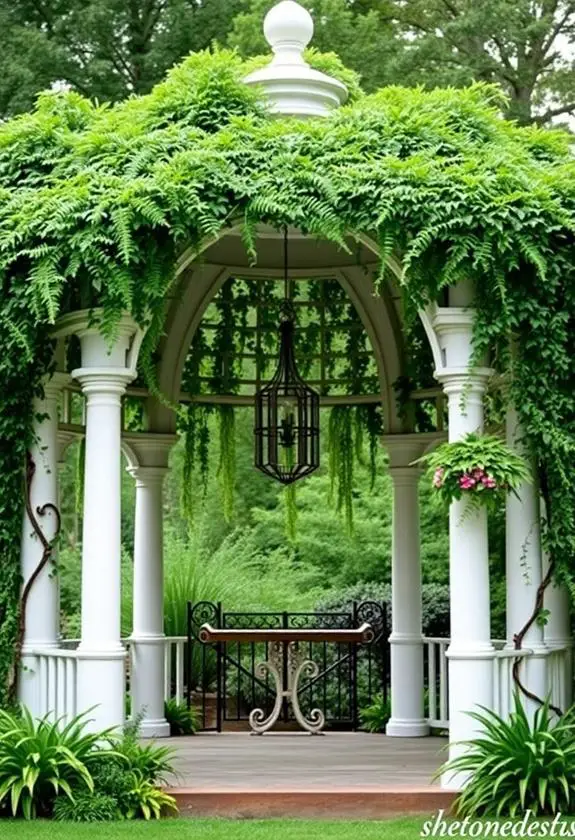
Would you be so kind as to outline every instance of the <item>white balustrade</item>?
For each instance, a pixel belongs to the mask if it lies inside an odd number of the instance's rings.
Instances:
[[[446,653],[450,643],[449,638],[424,638],[424,643],[427,653],[428,721],[431,727],[441,729],[449,729],[448,696],[448,674]],[[493,680],[494,692],[492,708],[499,715],[506,718],[513,709],[515,686],[513,678],[513,667],[517,658],[529,657],[534,652],[528,648],[517,651],[505,648],[505,641],[495,639],[492,643],[495,650],[493,656]],[[551,703],[564,711],[570,704],[570,695],[569,676],[572,672],[573,649],[568,647],[553,649],[549,649],[545,655],[547,660],[547,685]]]
[[[179,637],[166,637],[165,641],[164,652],[165,671],[164,678],[164,700],[174,699],[179,703],[184,702],[185,698],[184,676],[185,648],[187,641],[187,637],[183,636]]]
[[[430,727],[444,729],[449,728],[448,695],[448,674],[446,652],[451,640],[447,638],[425,638],[424,643],[427,650],[428,720]]]
[[[572,691],[568,681],[573,673],[573,648],[569,646],[561,648],[552,648],[549,653],[547,659],[547,678],[550,695],[550,700],[553,705],[564,711],[568,708],[571,702]]]
[[[77,675],[79,654],[74,640],[66,640],[60,649],[31,651],[37,675],[38,705],[40,716],[49,715],[66,723],[79,712],[77,698]],[[447,652],[450,642],[450,638],[424,638],[424,644],[427,652],[428,720],[430,726],[439,729],[449,729]],[[513,708],[514,681],[512,672],[515,659],[531,656],[532,651],[528,648],[517,651],[505,648],[505,642],[497,639],[493,644],[493,678],[494,692],[492,708],[499,716],[506,717]],[[164,700],[174,699],[180,703],[185,701],[186,688],[184,679],[187,637],[166,637],[164,645]],[[547,664],[547,684],[551,703],[564,711],[568,706],[570,695],[569,676],[572,672],[573,649],[569,647],[548,649],[546,654]],[[135,644],[127,639],[123,641],[128,651]]]
[[[497,650],[494,655],[493,662],[493,670],[494,696],[493,709],[495,713],[506,719],[514,707],[514,698],[515,686],[512,673],[514,664],[518,658],[527,657],[533,653],[530,649],[525,648],[517,651],[512,649]]]
[[[37,678],[36,683],[38,694],[38,703],[39,717],[50,716],[52,720],[61,720],[63,726],[78,714],[77,691],[78,654],[76,650],[62,649],[32,651],[29,658],[34,659]]]

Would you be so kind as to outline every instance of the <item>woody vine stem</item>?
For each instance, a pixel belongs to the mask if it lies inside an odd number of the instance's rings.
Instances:
[[[26,625],[26,615],[28,599],[35,582],[52,557],[53,551],[61,529],[61,515],[57,507],[52,503],[46,503],[33,509],[31,498],[32,485],[36,471],[36,465],[29,450],[27,454],[25,476],[25,508],[34,533],[37,537],[42,547],[42,557],[23,588],[20,601],[19,616],[12,677],[8,690],[8,700],[12,703],[16,702],[18,691],[20,669]],[[38,517],[45,517],[48,512],[52,512],[55,517],[55,531],[53,536],[50,540],[45,535]]]
[[[547,571],[537,589],[535,599],[533,611],[524,625],[513,637],[514,649],[521,650],[525,636],[538,619],[544,606],[544,593],[552,581],[555,569],[555,559],[551,557]],[[519,674],[523,658],[519,657],[514,660],[512,671],[512,677],[514,682],[525,697],[542,706],[545,701],[533,693],[523,684]],[[540,471],[540,483],[542,495],[546,506],[547,524],[549,527],[551,516],[551,505],[546,472]],[[561,709],[550,703],[548,707],[560,717],[564,714]]]

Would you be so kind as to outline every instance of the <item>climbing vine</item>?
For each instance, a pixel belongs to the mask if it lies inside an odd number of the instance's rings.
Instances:
[[[397,283],[408,315],[427,302],[441,300],[445,288],[465,278],[473,281],[476,293],[476,360],[489,353],[492,366],[509,380],[508,397],[515,404],[548,506],[544,538],[558,580],[570,580],[575,554],[575,486],[571,476],[575,455],[575,168],[566,134],[518,127],[500,120],[501,92],[480,84],[465,90],[406,90],[394,87],[357,99],[324,122],[269,118],[255,91],[242,83],[247,67],[231,52],[191,55],[149,94],[111,107],[94,104],[75,93],[42,94],[34,112],[0,125],[0,435],[2,460],[0,474],[0,682],[7,687],[18,625],[19,561],[22,473],[31,438],[31,402],[51,364],[50,327],[59,316],[75,308],[97,307],[101,331],[111,338],[122,313],[127,310],[148,329],[139,364],[148,383],[154,380],[157,347],[178,254],[215,237],[233,221],[242,220],[247,251],[255,258],[255,226],[262,222],[278,229],[287,224],[352,251],[354,237],[367,233],[378,243],[382,257],[381,280],[386,279],[386,258],[393,255],[403,269]],[[353,471],[341,444],[353,435],[351,411],[334,412],[332,434],[341,454],[337,494],[344,506]],[[225,447],[231,444],[232,412],[221,413],[220,431]],[[231,475],[220,473],[224,486],[231,487]]]

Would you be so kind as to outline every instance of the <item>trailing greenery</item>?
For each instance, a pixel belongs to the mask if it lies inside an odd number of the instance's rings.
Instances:
[[[458,813],[464,816],[518,816],[529,810],[534,815],[572,814],[575,802],[575,744],[573,737],[575,709],[571,710],[558,720],[554,717],[547,702],[536,710],[532,720],[526,713],[520,695],[516,692],[514,698],[514,709],[508,721],[487,708],[469,715],[481,725],[482,735],[465,743],[467,748],[464,754],[447,762],[440,772],[470,774],[470,778],[457,799],[456,805]]]
[[[355,449],[353,435],[353,409],[349,406],[333,407],[330,414],[328,450],[329,454],[329,467],[331,483],[331,495],[335,498],[338,512],[343,510],[348,529],[351,533],[353,529],[353,514],[352,493],[353,489]]]
[[[0,675],[7,684],[18,620],[20,509],[21,472],[31,433],[31,401],[51,363],[50,326],[59,315],[76,308],[98,306],[101,330],[110,337],[125,309],[148,329],[140,361],[142,373],[153,382],[156,350],[178,253],[217,235],[234,219],[243,220],[245,245],[253,256],[256,224],[291,225],[347,248],[353,237],[368,232],[379,244],[385,278],[385,258],[394,253],[402,265],[400,286],[408,318],[426,302],[438,300],[443,289],[466,277],[475,283],[477,308],[476,359],[490,352],[492,365],[509,380],[508,399],[516,405],[547,507],[545,542],[559,577],[569,577],[575,552],[575,490],[570,473],[575,447],[575,328],[575,255],[574,251],[575,169],[566,134],[505,124],[498,113],[506,105],[498,90],[481,84],[462,91],[389,88],[361,98],[323,122],[269,118],[255,91],[242,84],[246,67],[235,54],[221,51],[191,55],[148,95],[111,106],[94,105],[75,93],[42,95],[34,112],[0,125],[0,379],[2,459],[0,503]]]
[[[219,406],[219,424],[220,458],[218,466],[218,476],[220,480],[224,515],[227,522],[231,521],[233,514],[235,494],[236,468],[235,441],[235,414],[232,406]]]
[[[427,464],[433,474],[432,486],[447,508],[453,500],[464,499],[468,510],[484,506],[496,510],[501,499],[508,493],[516,493],[522,483],[529,480],[530,474],[524,459],[508,447],[499,437],[488,435],[468,434],[462,440],[443,444],[419,460]]]
[[[279,350],[278,329],[284,292],[274,279],[247,282],[240,277],[230,277],[215,296],[195,332],[187,355],[182,377],[182,390],[195,396],[206,394],[227,396],[242,393],[242,380],[264,383],[271,376],[277,364],[276,357]],[[299,370],[304,377],[319,378],[322,395],[344,392],[355,395],[376,393],[379,389],[377,367],[366,332],[356,309],[337,279],[298,281],[290,294],[300,304],[295,311],[295,347]],[[234,486],[235,452],[222,432],[231,408],[223,404],[218,405],[193,403],[183,413],[181,431],[184,437],[186,454],[182,490],[182,508],[191,525],[197,523],[197,493],[193,493],[193,484],[198,481],[205,490],[207,485],[210,437],[209,415],[215,410],[220,421],[219,433],[221,473],[229,465],[230,474],[222,484],[222,492],[227,521],[231,521],[231,506],[238,489]],[[365,405],[352,409],[356,461],[362,464],[364,459],[364,432],[369,440],[369,462],[373,483],[375,479],[375,456],[383,427],[377,405]],[[297,514],[295,487],[285,490],[286,535],[291,542],[295,539]],[[349,482],[345,488],[346,500],[338,506],[348,516],[352,506],[352,486]],[[336,479],[340,471],[340,450],[336,447],[332,469]],[[281,450],[286,460],[295,456],[291,450]],[[250,354],[246,359],[242,355],[245,350]]]

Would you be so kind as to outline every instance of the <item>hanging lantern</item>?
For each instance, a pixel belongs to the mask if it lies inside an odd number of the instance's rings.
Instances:
[[[294,344],[295,316],[291,298],[288,272],[287,229],[284,238],[284,263],[285,297],[281,310],[279,364],[271,381],[257,392],[255,399],[255,464],[258,469],[284,484],[289,484],[314,472],[319,466],[319,395],[305,383],[298,373],[295,358]]]

